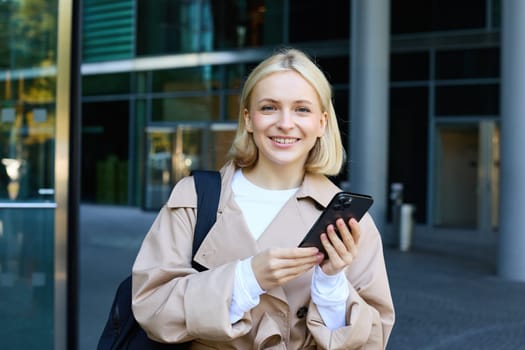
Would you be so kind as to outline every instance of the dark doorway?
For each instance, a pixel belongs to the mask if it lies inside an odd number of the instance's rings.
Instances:
[[[125,101],[113,101],[111,102],[98,102],[84,103],[82,107],[82,174],[81,201],[85,203],[110,204],[128,204],[128,188],[129,136],[129,103]]]

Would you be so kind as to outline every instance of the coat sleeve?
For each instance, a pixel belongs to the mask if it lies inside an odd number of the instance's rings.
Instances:
[[[182,342],[197,338],[227,341],[249,332],[248,320],[241,321],[232,326],[229,320],[229,307],[231,300],[234,273],[237,260],[199,273],[191,267],[193,233],[196,217],[196,199],[192,184],[183,178],[175,187],[167,204],[162,207],[144,240],[140,248],[132,268],[132,309],[138,322],[150,338],[161,342],[174,343]],[[176,204],[170,198],[178,197]]]
[[[315,304],[311,301],[307,318],[307,325],[320,349],[371,349],[376,350],[385,349],[395,320],[395,315],[384,258],[381,237],[370,215],[368,214],[360,222],[362,235],[358,248],[358,257],[347,270],[347,276],[350,289],[350,294],[347,301],[346,326],[332,331],[325,326]]]

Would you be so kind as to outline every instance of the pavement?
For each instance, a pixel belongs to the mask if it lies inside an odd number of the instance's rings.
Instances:
[[[448,254],[414,246],[407,252],[401,252],[394,246],[385,245],[384,252],[396,313],[396,323],[389,341],[387,350],[525,350],[525,282],[518,282],[501,279],[497,276],[495,266],[491,259],[478,259],[457,254]],[[79,350],[95,350],[107,317],[114,293],[120,281],[130,273],[131,266],[145,234],[155,218],[157,212],[146,212],[137,208],[99,205],[82,205],[80,211],[80,228],[79,335]]]

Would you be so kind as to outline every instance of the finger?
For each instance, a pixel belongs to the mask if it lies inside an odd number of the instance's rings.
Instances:
[[[287,273],[294,274],[296,270],[299,271],[307,270],[320,261],[320,255],[317,247],[309,248],[272,248],[266,251],[266,254],[262,254],[262,258],[257,259],[258,263],[264,265],[264,269],[269,270],[273,275],[273,271],[285,271],[283,272],[279,272],[278,278]],[[289,272],[285,270],[291,270]]]
[[[345,246],[341,239],[341,233],[336,231],[336,227],[333,225],[328,225],[327,228],[326,233],[329,240],[332,246],[337,249],[337,247],[341,248],[341,246]]]
[[[352,235],[349,228],[346,224],[343,219],[337,219],[336,222],[337,229],[336,236],[330,236],[332,243],[340,255],[342,255],[346,252],[352,250],[354,246]]]
[[[296,247],[292,248],[272,248],[267,251],[273,257],[283,259],[294,259],[310,257],[315,256],[319,251],[317,247]]]
[[[331,243],[326,233],[321,234],[321,241],[325,249],[328,256],[328,259],[322,262],[321,266],[323,270],[326,274],[331,275],[335,274],[345,267],[346,264],[334,247]]]
[[[317,258],[312,259],[308,257],[308,260],[300,262],[298,258],[293,264],[286,263],[284,264],[281,262],[279,267],[275,267],[271,268],[268,272],[270,276],[269,277],[273,280],[276,285],[281,285],[306,272],[319,263],[321,259]]]
[[[343,219],[338,219],[336,222],[339,232],[339,239],[336,241],[331,241],[334,247],[343,263],[348,265],[352,262],[354,258],[357,254],[357,247],[354,241],[350,231]]]
[[[347,252],[347,248],[341,240],[333,225],[329,225],[327,228],[327,233],[324,234],[325,241],[322,240],[323,246],[327,253],[331,263],[338,266],[341,262],[341,256]]]
[[[356,243],[354,238],[354,234],[353,230],[351,231],[350,229],[344,221],[343,219],[340,219],[336,221],[336,223],[342,240],[344,244],[345,249],[354,255],[357,253],[357,248]],[[340,253],[343,254],[343,252],[341,249]]]
[[[308,258],[306,262],[304,261],[299,264],[290,263],[294,259],[286,259],[272,258],[270,253],[266,252],[265,254],[256,255],[252,260],[252,268],[259,284],[265,291],[279,285],[281,285],[311,269],[315,265],[319,263],[319,259]]]
[[[359,222],[356,219],[352,218],[351,218],[348,223],[355,243],[357,245],[360,239],[361,235],[361,231]]]

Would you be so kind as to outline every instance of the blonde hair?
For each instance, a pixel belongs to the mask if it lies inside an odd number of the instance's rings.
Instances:
[[[311,173],[322,174],[330,176],[339,174],[346,156],[342,143],[336,116],[332,101],[332,89],[326,77],[319,67],[303,52],[296,49],[283,49],[264,60],[251,72],[245,81],[241,95],[237,131],[229,154],[236,166],[243,168],[249,168],[255,165],[258,158],[258,150],[251,133],[247,132],[243,111],[249,107],[251,93],[258,82],[269,75],[277,72],[294,71],[301,75],[316,91],[319,97],[322,111],[327,113],[327,121],[324,135],[317,140],[308,157],[305,164],[305,171]]]

